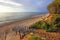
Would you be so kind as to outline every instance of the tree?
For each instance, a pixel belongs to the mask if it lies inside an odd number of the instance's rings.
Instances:
[[[54,0],[53,2],[49,4],[47,8],[50,13],[55,14],[60,14],[60,0]]]

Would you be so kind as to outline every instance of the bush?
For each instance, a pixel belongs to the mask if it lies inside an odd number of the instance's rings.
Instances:
[[[38,21],[40,22],[36,22],[36,23],[31,25],[30,28],[33,28],[38,29],[42,28],[42,24],[44,24],[44,22],[42,21]]]
[[[35,24],[32,24],[30,27],[30,28],[39,29],[39,26]]]
[[[60,18],[58,16],[55,20],[54,24],[56,25],[54,26],[58,28],[56,29],[60,28]]]
[[[49,12],[49,13],[53,14],[57,13],[57,7],[55,3],[50,3],[52,4],[49,4],[47,8]]]
[[[31,35],[32,36],[28,39],[31,40],[42,40],[41,37],[40,37],[35,34]]]
[[[60,0],[54,0],[53,2],[49,4],[47,8],[50,13],[55,14],[60,14]]]
[[[26,38],[29,40],[46,40],[46,38],[43,38],[36,34],[29,34],[25,36],[27,37]]]
[[[47,31],[54,31],[55,27],[54,29],[54,25],[50,24],[49,25],[46,21],[44,25],[42,25],[42,29],[43,29]]]
[[[43,29],[47,31],[55,31],[55,27],[53,23],[50,24],[44,21],[40,21],[36,23],[30,26],[32,27],[29,28],[39,29]]]

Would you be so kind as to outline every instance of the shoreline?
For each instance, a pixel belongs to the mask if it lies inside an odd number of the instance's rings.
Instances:
[[[42,15],[37,15],[26,18],[22,19],[18,19],[10,21],[4,21],[6,22],[0,21],[0,28],[2,24],[3,25],[10,24],[14,22],[23,21],[29,19],[38,17],[42,17],[43,15],[47,15],[45,14],[40,14]]]
[[[15,26],[27,26],[27,27],[34,23],[38,22],[38,21],[42,20],[42,16],[43,17],[48,14],[43,14],[45,15],[41,15],[33,16],[33,17],[22,20],[14,21],[15,22],[6,23],[3,25],[1,26],[0,24],[0,31],[2,32],[6,30],[8,30]]]

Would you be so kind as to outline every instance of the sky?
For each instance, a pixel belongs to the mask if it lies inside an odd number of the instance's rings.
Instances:
[[[51,0],[0,0],[0,12],[47,12],[47,5],[53,1]]]

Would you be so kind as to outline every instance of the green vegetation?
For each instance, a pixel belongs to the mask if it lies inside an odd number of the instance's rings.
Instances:
[[[32,37],[29,38],[29,40],[43,40],[41,38],[34,34],[30,36]]]
[[[47,21],[49,22],[42,20],[44,21],[39,21],[36,23],[31,25],[30,28],[39,29],[43,29],[47,31],[56,31],[57,28],[60,27],[60,14],[54,14],[54,16],[51,22]]]
[[[46,38],[42,38],[36,34],[29,34],[26,36],[28,39],[29,40],[46,40]]]
[[[40,21],[30,26],[30,28],[40,29],[42,25],[44,22],[42,21]]]
[[[49,4],[47,8],[51,14],[60,14],[60,0],[54,0],[53,2]]]
[[[50,24],[44,21],[41,21],[37,22],[37,23],[30,26],[30,28],[41,29],[43,29],[47,31],[54,31],[55,29],[52,24]]]
[[[60,28],[60,14],[55,14],[55,20],[54,21],[55,27]]]

